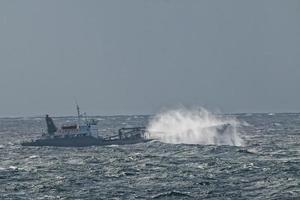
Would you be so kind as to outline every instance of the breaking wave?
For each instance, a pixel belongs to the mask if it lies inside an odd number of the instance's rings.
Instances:
[[[237,130],[239,123],[236,119],[212,114],[212,113],[202,108],[192,110],[184,108],[182,109],[177,109],[164,112],[156,115],[149,123],[147,129],[148,135],[146,136],[150,139],[155,139],[167,143],[176,143],[174,144],[182,143],[186,144],[223,145],[242,146],[243,142]]]

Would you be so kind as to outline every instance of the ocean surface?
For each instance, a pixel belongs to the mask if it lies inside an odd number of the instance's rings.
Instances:
[[[39,147],[23,147],[19,145],[21,141],[37,138],[46,126],[43,118],[0,118],[0,199],[159,199],[296,199],[300,199],[300,114],[238,114],[230,116],[237,119],[240,123],[238,130],[243,141],[243,146],[192,144],[173,144],[156,141],[141,144],[118,146],[107,146],[76,148]],[[113,135],[120,127],[146,126],[149,121],[149,116],[113,116],[107,117],[99,116],[99,132],[104,135]],[[57,125],[70,121],[75,121],[73,117],[53,118]]]

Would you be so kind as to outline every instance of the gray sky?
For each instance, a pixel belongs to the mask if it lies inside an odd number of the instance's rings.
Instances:
[[[191,106],[203,106],[229,113],[242,112],[300,112],[300,0],[201,0],[49,0],[45,1],[35,0],[0,0],[0,116],[28,116],[45,114],[64,115],[75,114],[74,105],[74,96],[78,100],[82,108],[90,114],[108,115],[121,114],[149,114],[157,112],[162,108],[180,105]]]

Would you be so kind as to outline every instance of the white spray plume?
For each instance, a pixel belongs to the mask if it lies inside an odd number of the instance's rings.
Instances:
[[[150,139],[155,139],[167,143],[171,143],[198,144],[225,145],[241,146],[243,142],[239,135],[237,131],[238,122],[236,119],[232,118],[217,116],[202,108],[191,110],[183,108],[183,109],[172,110],[158,114],[150,121],[147,129],[148,135],[146,136]]]

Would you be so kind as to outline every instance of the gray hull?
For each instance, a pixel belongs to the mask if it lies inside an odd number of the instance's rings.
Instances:
[[[66,147],[81,147],[94,146],[115,145],[124,145],[131,144],[144,143],[149,141],[151,140],[141,138],[139,137],[134,138],[114,139],[108,139],[110,140],[103,139],[99,139],[89,136],[79,136],[81,137],[65,138],[51,138],[39,139],[34,141],[26,142],[21,143],[22,146],[45,146]]]

